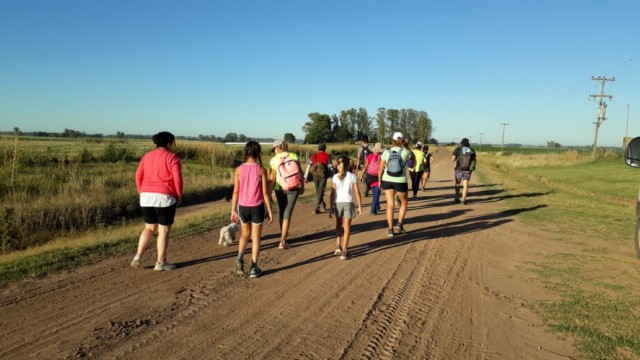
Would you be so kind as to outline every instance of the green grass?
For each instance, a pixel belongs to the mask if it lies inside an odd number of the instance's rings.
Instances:
[[[75,239],[77,241],[62,241],[60,246],[50,246],[41,250],[36,249],[27,254],[12,254],[0,260],[0,288],[14,282],[30,278],[40,278],[60,270],[67,270],[96,262],[110,256],[126,253],[134,254],[139,234],[142,228],[142,224],[137,224],[124,227],[113,233],[108,229],[99,234],[90,233]],[[178,241],[186,236],[211,230],[228,222],[228,209],[224,208],[213,212],[209,208],[187,216],[177,217],[176,224],[172,230],[171,241]],[[86,239],[97,236],[105,239],[92,243]]]
[[[536,207],[536,211],[521,211],[517,216],[522,222],[539,229],[548,237],[559,243],[562,252],[546,255],[538,254],[535,261],[523,264],[523,268],[537,276],[555,299],[533,303],[533,308],[543,319],[553,332],[570,336],[581,353],[588,359],[623,359],[640,357],[640,284],[640,261],[636,256],[632,239],[635,222],[635,201],[640,183],[640,171],[626,167],[621,160],[601,160],[560,166],[545,166],[509,168],[504,166],[484,166],[479,173],[483,183],[492,183],[496,192],[511,210]]]
[[[62,270],[67,270],[99,261],[107,257],[121,255],[125,253],[133,254],[136,248],[139,235],[143,225],[141,223],[91,231],[73,238],[63,238],[55,240],[41,247],[30,249],[24,252],[16,252],[0,256],[0,288],[21,280],[32,278],[40,278]],[[227,224],[229,220],[229,209],[226,205],[218,208],[201,210],[186,215],[176,216],[176,222],[172,230],[171,241],[178,241],[188,236],[208,231]],[[310,186],[298,200],[302,203],[315,200],[315,192]],[[274,208],[274,214],[277,210],[277,203]]]

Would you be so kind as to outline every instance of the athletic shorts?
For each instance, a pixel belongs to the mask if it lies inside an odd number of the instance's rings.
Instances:
[[[166,226],[174,224],[174,220],[176,211],[176,206],[175,204],[168,207],[141,207],[144,221],[147,224],[158,224]]]
[[[335,216],[338,218],[345,218],[352,219],[356,217],[356,211],[355,204],[352,202],[337,202],[335,205]]]
[[[290,220],[293,212],[294,207],[299,195],[299,191],[297,190],[290,191],[280,190],[275,190],[276,197],[279,209],[279,213],[280,219],[285,220]]]
[[[472,171],[466,170],[455,170],[455,179],[458,180],[470,180]]]
[[[239,205],[237,211],[239,216],[242,223],[245,224],[250,222],[254,224],[262,224],[267,215],[266,211],[266,207],[264,203],[259,205],[250,207]]]
[[[391,182],[383,180],[381,188],[382,190],[393,189],[397,192],[403,193],[408,191],[408,186],[406,182],[402,183],[399,183]]]

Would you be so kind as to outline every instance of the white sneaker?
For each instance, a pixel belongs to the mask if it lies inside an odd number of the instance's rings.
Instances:
[[[163,264],[158,263],[160,262],[156,262],[154,269],[154,271],[160,271],[173,270],[177,267],[175,265],[170,263],[166,262]]]
[[[134,257],[134,258],[131,263],[131,267],[138,268],[140,267],[140,259]]]

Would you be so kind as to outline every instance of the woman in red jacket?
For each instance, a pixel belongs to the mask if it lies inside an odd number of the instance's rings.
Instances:
[[[158,148],[146,153],[141,160],[135,176],[137,189],[140,195],[140,204],[145,225],[140,237],[137,252],[131,264],[132,267],[139,267],[141,256],[148,246],[156,231],[158,232],[157,241],[157,259],[154,269],[156,271],[171,270],[175,269],[175,265],[166,261],[166,254],[169,237],[174,219],[177,206],[181,204],[183,193],[183,182],[180,158],[171,151],[175,146],[175,136],[169,132],[160,132],[151,138]]]

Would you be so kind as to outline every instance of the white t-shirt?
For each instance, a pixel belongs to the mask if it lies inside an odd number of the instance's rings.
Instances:
[[[332,181],[336,188],[336,196],[335,203],[346,202],[353,202],[354,198],[353,187],[354,184],[357,184],[357,179],[356,175],[350,172],[346,172],[344,179],[340,180],[339,178],[339,174],[333,175]]]
[[[177,203],[176,199],[172,196],[164,194],[145,192],[140,193],[140,206],[143,207],[160,207],[158,208],[168,207],[176,203]]]

